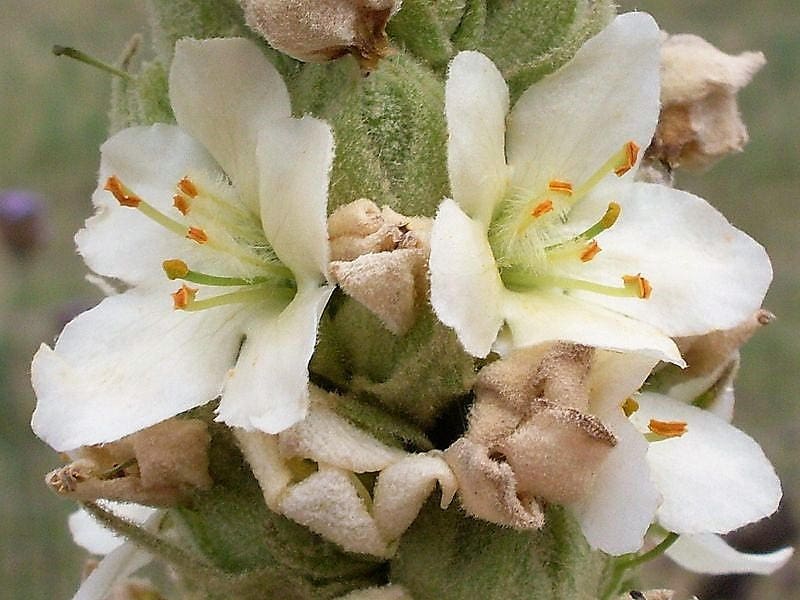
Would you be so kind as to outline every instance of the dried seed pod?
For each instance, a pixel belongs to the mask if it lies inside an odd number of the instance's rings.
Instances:
[[[297,59],[307,62],[325,62],[351,53],[358,59],[364,70],[371,70],[388,51],[388,42],[385,30],[387,22],[400,8],[400,0],[241,0],[248,25],[267,40],[273,47]]]
[[[661,52],[662,108],[658,126],[645,158],[675,167],[679,166],[691,169],[704,169],[729,153],[741,151],[748,138],[746,128],[740,117],[735,94],[747,84],[766,62],[762,52],[745,52],[735,56],[724,53],[700,37],[687,34],[665,35]]]

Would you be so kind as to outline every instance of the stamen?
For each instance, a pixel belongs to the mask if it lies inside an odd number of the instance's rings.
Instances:
[[[123,206],[137,209],[143,200],[137,196],[128,188],[114,175],[113,175],[108,178],[104,187],[104,190],[111,192],[120,205]]]
[[[641,276],[641,274],[635,275],[624,275],[622,278],[626,288],[632,288],[636,290],[637,294],[640,299],[646,299],[650,298],[652,291],[652,287],[647,279]]]
[[[195,303],[195,297],[199,289],[190,287],[185,284],[182,284],[181,288],[171,295],[173,300],[173,305],[175,310],[190,310],[190,306]]]
[[[623,161],[616,167],[614,171],[617,176],[620,177],[626,173],[635,165],[640,148],[634,141],[628,141],[623,148]]]
[[[652,418],[649,422],[648,427],[651,432],[665,438],[679,437],[685,434],[688,430],[686,422],[678,421],[660,421]]]
[[[591,240],[602,232],[612,227],[616,222],[620,214],[621,210],[620,206],[615,202],[611,202],[606,211],[599,221],[580,234],[566,241],[546,247],[545,251],[551,259],[556,257],[565,253],[570,254],[575,252],[574,246],[577,244],[581,245],[585,242]],[[583,253],[581,253],[581,259],[585,262],[592,259],[601,249],[598,245],[597,248],[585,261],[583,258]],[[593,250],[590,246],[586,251]]]
[[[183,216],[187,215],[190,210],[191,206],[190,202],[188,197],[181,194],[177,194],[173,196],[173,205]]]
[[[573,193],[573,188],[571,183],[569,182],[557,180],[551,180],[548,185],[548,189],[553,192],[562,193],[571,196]]]
[[[522,268],[511,268],[501,271],[501,278],[507,288],[525,290],[533,288],[551,287],[566,290],[583,290],[614,297],[639,297],[639,289],[629,286],[617,287],[600,284],[589,281],[564,277],[545,275],[538,275]]]
[[[629,417],[637,411],[639,410],[639,403],[632,397],[628,397],[622,405],[623,411],[626,417]]]
[[[620,177],[629,171],[635,164],[638,157],[639,149],[638,145],[632,141],[628,141],[620,150],[615,153],[590,177],[586,181],[582,183],[578,189],[574,191],[575,200],[582,198],[605,177],[612,172]]]
[[[119,203],[123,206],[134,208],[138,210],[143,214],[165,228],[183,237],[187,234],[186,226],[167,216],[147,202],[140,198],[121,182],[117,176],[113,175],[107,179],[104,189],[112,193]]]
[[[184,176],[179,182],[177,186],[178,190],[190,198],[194,198],[198,196],[199,192],[197,186],[191,180],[188,176]]]
[[[251,288],[216,296],[203,300],[199,300],[195,301],[193,297],[191,302],[181,309],[189,311],[199,311],[226,305],[231,304],[258,301],[262,301],[271,298],[289,302],[294,297],[295,289],[268,288],[260,287],[258,288]]]
[[[589,262],[602,250],[599,245],[595,240],[592,240],[586,249],[581,253],[580,258],[581,262]]]
[[[171,259],[163,262],[161,266],[170,280],[179,279],[202,285],[219,286],[250,286],[269,283],[273,286],[294,289],[295,285],[291,272],[287,269],[283,272],[277,273],[271,277],[267,276],[260,276],[249,278],[229,277],[212,275],[191,270],[185,262],[179,259]]]
[[[538,218],[547,213],[553,211],[553,203],[550,199],[545,199],[545,200],[536,205],[532,211],[531,216],[535,218]]]

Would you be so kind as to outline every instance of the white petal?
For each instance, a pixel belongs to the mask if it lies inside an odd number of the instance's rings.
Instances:
[[[117,534],[102,525],[85,510],[79,509],[70,515],[68,519],[68,526],[73,538],[74,542],[91,553],[97,555],[106,555],[125,542],[125,538]],[[142,524],[157,510],[153,508],[132,503],[104,502],[103,506],[118,516],[135,523]]]
[[[132,542],[125,542],[101,560],[97,566],[82,584],[72,600],[106,600],[113,586],[117,583],[148,564],[152,559],[151,555],[138,547]]]
[[[43,344],[35,355],[32,366],[32,381],[38,400],[31,424],[37,435],[57,450],[62,451],[115,440],[214,399],[219,393],[227,371],[234,362],[242,338],[241,316],[236,308],[220,307],[198,313],[175,311],[167,292],[136,289],[106,299],[93,309],[80,315],[65,327],[53,350]]]
[[[111,193],[102,189],[108,177],[115,175],[136,194],[166,214],[176,217],[181,216],[172,206],[176,185],[187,174],[198,171],[216,173],[219,169],[205,150],[196,142],[177,127],[160,124],[150,127],[138,127],[126,129],[113,136],[101,146],[101,161],[98,187],[92,198],[98,213],[86,221],[86,227],[75,236],[79,251],[90,268],[100,275],[118,278],[129,284],[141,284],[155,280],[163,281],[162,261],[171,258],[192,256],[202,261],[203,253],[197,251],[197,244],[170,232],[134,209],[120,206]],[[202,269],[202,263],[192,260],[193,268]]]
[[[509,118],[507,142],[508,164],[512,166],[514,183],[526,190],[544,190],[549,179],[567,180],[579,186],[627,142],[633,140],[644,150],[649,144],[659,115],[659,98],[660,32],[652,17],[643,13],[629,13],[618,16],[607,28],[584,44],[571,61],[551,75],[530,87],[516,103]]]
[[[132,542],[128,541],[119,546],[101,560],[97,567],[82,584],[72,600],[105,600],[114,585],[148,564],[152,559],[151,555]],[[143,525],[145,529],[152,532],[157,530],[165,513],[161,511],[155,511],[147,519]]]
[[[332,409],[325,405],[325,393],[317,388],[311,387],[311,395],[314,400],[305,419],[279,435],[282,456],[308,458],[315,461],[358,473],[379,471],[407,456],[407,453],[399,449],[388,447],[335,413]]]
[[[757,443],[753,439],[711,413],[658,394],[644,393],[638,399],[640,407],[630,418],[641,431],[647,431],[650,418],[662,421],[679,421],[687,423],[687,432],[682,436],[651,443],[648,452],[648,458],[655,483],[665,498],[658,514],[659,523],[667,530],[681,534],[724,533],[772,514],[777,509],[781,494],[781,486],[772,466]]]
[[[309,117],[299,119],[281,119],[264,126],[258,140],[257,154],[260,174],[260,211],[263,227],[268,240],[278,256],[298,277],[316,281],[323,279],[328,267],[329,251],[327,228],[327,196],[329,176],[333,158],[333,137],[329,126],[322,121]]]
[[[724,216],[702,199],[685,192],[654,184],[619,182],[605,187],[586,199],[581,211],[590,211],[593,204],[601,214],[609,200],[615,200],[621,205],[621,214],[616,224],[596,239],[603,251],[575,271],[583,278],[618,286],[622,275],[641,273],[653,286],[652,296],[647,300],[615,298],[585,292],[581,295],[603,305],[646,322],[673,336],[697,335],[716,329],[729,329],[745,321],[760,307],[772,277],[769,259],[763,247],[748,236],[731,225]]]
[[[776,571],[786,564],[793,555],[794,549],[789,546],[773,552],[760,554],[739,552],[730,546],[719,536],[712,534],[682,535],[665,553],[682,567],[693,572],[720,575],[736,573],[750,573],[768,575]]]
[[[449,137],[448,146],[448,170],[453,198],[470,217],[488,225],[495,205],[501,199],[505,189],[508,170],[505,161],[505,120],[509,107],[508,89],[502,76],[490,59],[477,51],[460,52],[451,63],[445,91],[445,107]]]
[[[644,439],[626,419],[619,408],[615,411],[597,415],[617,438],[617,444],[601,467],[593,488],[586,498],[572,507],[581,526],[583,533],[590,545],[612,555],[619,555],[636,551],[642,546],[645,533],[654,519],[660,499],[659,493],[650,479],[650,468],[646,460],[647,444]]]
[[[333,467],[320,466],[320,470],[290,488],[281,502],[281,513],[341,546],[346,551],[373,555],[388,558],[390,552],[364,502],[358,493],[353,481],[355,475]]]
[[[318,323],[333,288],[312,286],[299,290],[290,304],[278,315],[267,310],[253,315],[246,325],[246,337],[234,369],[230,371],[218,410],[217,420],[248,430],[256,429],[268,433],[278,433],[304,418],[308,405],[308,363],[315,347]]]
[[[444,510],[453,499],[458,485],[455,475],[439,453],[433,453],[411,455],[383,470],[379,476],[375,485],[373,514],[377,524],[385,539],[391,541],[397,540],[415,520],[424,503],[433,491],[437,484],[441,487],[441,506]]]
[[[257,431],[247,431],[234,427],[233,431],[239,446],[262,490],[266,505],[273,511],[278,511],[282,495],[293,479],[293,474],[287,466],[280,454],[277,436],[267,434]]]
[[[645,355],[630,353],[625,353],[596,350],[589,376],[589,383],[591,403],[590,412],[596,415],[615,413],[625,400],[639,390],[659,360]]]
[[[540,290],[525,293],[503,292],[503,311],[514,347],[526,347],[556,340],[564,340],[610,350],[632,352],[682,365],[683,361],[673,341],[654,328],[586,301],[556,292]]]
[[[258,211],[258,175],[256,167],[256,147],[259,133],[270,121],[291,116],[289,93],[279,74],[263,55],[257,46],[248,40],[227,38],[204,40],[183,39],[177,42],[169,79],[170,97],[178,125],[206,147],[228,175],[253,210]]]
[[[504,291],[491,250],[488,243],[484,226],[468,217],[452,200],[446,199],[441,205],[432,227],[430,264],[431,282],[431,303],[436,314],[442,323],[455,329],[459,339],[467,351],[474,356],[484,357],[488,354],[502,324],[501,299]]]

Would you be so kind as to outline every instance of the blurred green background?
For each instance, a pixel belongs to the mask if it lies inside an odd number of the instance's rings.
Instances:
[[[99,145],[105,137],[109,79],[106,74],[50,53],[52,44],[72,45],[112,62],[133,33],[147,29],[144,6],[135,0],[59,0],[4,0],[0,13],[0,34],[5,50],[0,58],[0,138],[5,146],[0,167],[0,189],[23,188],[38,191],[46,200],[46,244],[24,261],[0,247],[0,541],[0,598],[67,599],[75,591],[84,555],[72,545],[65,519],[74,507],[49,493],[42,482],[43,473],[59,465],[60,459],[30,433],[28,421],[35,402],[28,381],[29,360],[41,341],[50,342],[60,329],[62,316],[97,300],[99,293],[83,279],[86,269],[74,252],[72,236],[91,212],[89,196],[95,184]],[[784,480],[788,508],[800,515],[800,466],[794,451],[800,444],[800,367],[800,310],[799,220],[800,160],[800,14],[796,0],[763,0],[756,2],[721,0],[643,0],[622,2],[623,11],[638,8],[653,13],[666,31],[698,33],[731,54],[750,49],[762,49],[770,62],[741,95],[742,110],[752,137],[746,153],[729,157],[702,177],[679,174],[678,185],[705,197],[766,246],[775,264],[775,281],[765,304],[780,318],[747,345],[738,386],[737,423],[760,441]],[[775,577],[756,581],[750,598],[800,598],[797,560]],[[645,583],[690,586],[690,580],[660,566],[646,574]]]

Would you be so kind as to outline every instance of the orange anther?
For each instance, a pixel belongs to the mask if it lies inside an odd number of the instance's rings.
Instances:
[[[196,242],[199,244],[205,244],[208,240],[208,236],[206,232],[202,229],[197,227],[189,227],[186,236],[187,238]]]
[[[640,299],[648,299],[651,295],[652,291],[652,287],[647,279],[641,276],[641,274],[635,275],[624,275],[622,278],[626,286],[636,286],[637,294]]]
[[[599,245],[596,241],[592,240],[588,246],[584,249],[580,256],[580,259],[582,262],[586,262],[590,261],[602,250]]]
[[[553,203],[550,199],[546,199],[535,206],[531,213],[534,218],[538,218],[547,213],[553,210]]]
[[[614,171],[617,176],[620,177],[626,173],[635,165],[640,148],[634,141],[628,141],[623,148],[624,158],[623,156],[623,161]]]
[[[198,289],[187,286],[186,284],[182,284],[181,288],[170,296],[172,296],[174,309],[180,310],[186,309],[194,300],[197,293]]]
[[[683,435],[687,432],[687,423],[680,421],[662,421],[651,419],[648,426],[651,432],[661,436],[669,438],[674,437],[679,437]]]
[[[117,176],[113,175],[108,178],[104,187],[104,190],[111,192],[122,207],[123,206],[134,208],[138,207],[141,202],[140,198],[134,194],[124,186]]]
[[[555,180],[551,180],[548,185],[549,191],[564,193],[568,195],[572,195],[573,191],[573,187],[571,183],[565,181]]]
[[[191,206],[188,198],[184,195],[180,194],[173,195],[173,205],[181,214],[186,215],[189,211]]]
[[[178,182],[177,188],[183,193],[192,198],[196,197],[199,194],[198,189],[194,183],[186,175]]]

